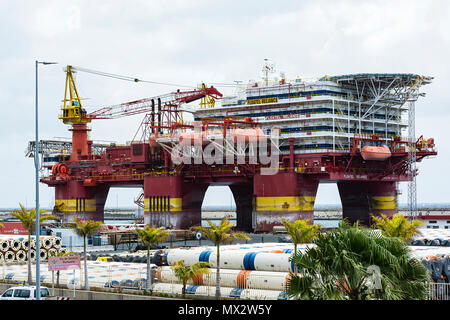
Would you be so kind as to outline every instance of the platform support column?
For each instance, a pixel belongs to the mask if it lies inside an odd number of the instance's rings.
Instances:
[[[171,177],[167,176],[159,177],[154,177],[148,176],[144,178],[144,223],[153,226],[158,227],[162,226],[167,228],[180,229],[188,229],[193,226],[201,224],[201,207],[206,190],[208,186],[207,184],[188,182],[184,181],[183,177]]]
[[[275,175],[255,175],[254,180],[254,192],[255,200],[253,214],[253,226],[256,231],[272,231],[274,226],[282,225],[282,218],[292,221],[300,219],[307,220],[311,223],[313,223],[314,204],[318,186],[318,180],[302,176],[294,172],[290,173],[279,173]]]
[[[104,207],[109,190],[109,186],[102,184],[94,186],[84,186],[82,181],[69,181],[65,184],[55,186],[55,203],[53,211],[53,214],[59,217],[64,223],[68,223],[72,222],[74,217],[81,219],[99,221],[104,222]]]
[[[233,195],[236,205],[236,229],[240,231],[250,232],[253,231],[252,225],[253,205],[253,185],[250,183],[243,183],[241,184],[230,185],[230,189]]]
[[[396,182],[368,181],[341,181],[337,183],[339,192],[341,199],[343,211],[343,218],[346,218],[351,225],[357,221],[363,225],[371,225],[373,221],[371,217],[376,216],[384,215],[390,217],[397,213],[397,186]]]

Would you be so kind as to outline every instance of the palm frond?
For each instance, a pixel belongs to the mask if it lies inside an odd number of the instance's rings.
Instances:
[[[145,245],[149,247],[153,244],[159,243],[164,241],[170,234],[169,232],[164,230],[164,227],[158,227],[160,228],[153,227],[146,225],[144,229],[142,229],[136,228],[135,230],[139,238]]]
[[[23,205],[19,203],[20,207],[20,210],[16,209],[11,212],[10,215],[18,219],[22,224],[24,228],[30,232],[35,229],[36,221],[36,211],[34,207],[28,211]],[[47,210],[39,210],[39,220],[40,226],[44,222],[50,220],[58,220],[57,216],[46,214]]]
[[[292,261],[302,271],[300,276],[295,275],[288,279],[288,289],[289,295],[304,299],[414,299],[426,296],[427,289],[425,284],[429,276],[425,267],[418,260],[410,258],[407,244],[398,238],[382,236],[370,229],[356,225],[350,226],[344,222],[338,229],[317,236],[313,242],[314,247],[310,247],[302,254],[297,254],[292,257]],[[379,267],[380,272],[381,290],[371,288],[369,278],[374,275],[367,270],[374,266]]]
[[[247,240],[251,239],[244,233],[240,232],[232,232],[231,229],[233,225],[229,222],[229,218],[227,216],[221,219],[220,225],[214,225],[211,221],[207,220],[209,227],[197,226],[192,228],[201,232],[207,239],[211,240],[214,244],[218,245],[224,243],[230,243],[238,239]]]
[[[74,217],[73,222],[74,220],[75,224],[71,226],[75,233],[79,235],[84,237],[87,236],[94,234],[101,228],[103,222],[90,220],[83,221],[79,219],[76,217]]]

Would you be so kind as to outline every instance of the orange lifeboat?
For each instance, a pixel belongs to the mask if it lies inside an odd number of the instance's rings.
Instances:
[[[243,141],[246,143],[253,142],[257,142],[261,140],[265,137],[264,132],[259,128],[255,128],[253,129],[234,129],[231,134],[234,142],[239,141]]]
[[[364,160],[370,160],[383,161],[391,157],[391,152],[389,148],[385,145],[380,145],[382,146],[364,146],[361,151],[361,154]]]
[[[204,146],[208,144],[208,142],[205,138],[205,132],[184,132],[179,135],[178,141],[181,146],[190,145],[195,145],[200,144]]]

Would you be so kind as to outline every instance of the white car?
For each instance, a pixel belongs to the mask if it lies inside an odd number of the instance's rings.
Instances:
[[[17,287],[12,287],[8,289],[0,296],[0,300],[36,300],[36,286],[15,286]],[[50,293],[48,288],[40,286],[40,296],[42,300],[50,299]]]

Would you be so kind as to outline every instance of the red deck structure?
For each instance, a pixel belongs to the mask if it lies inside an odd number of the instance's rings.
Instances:
[[[150,143],[135,143],[128,146],[107,147],[104,154],[96,155],[89,153],[78,158],[64,161],[53,167],[52,174],[40,180],[55,189],[55,213],[62,214],[64,221],[70,221],[76,215],[95,220],[103,220],[103,211],[110,186],[139,186],[144,188],[145,223],[184,229],[201,223],[201,207],[205,193],[209,186],[225,185],[230,187],[237,205],[237,227],[242,230],[271,231],[273,226],[281,223],[280,216],[290,220],[301,219],[313,219],[314,202],[319,182],[337,182],[343,208],[343,216],[351,222],[358,220],[362,223],[369,224],[371,215],[384,214],[390,216],[397,212],[397,182],[410,180],[406,169],[407,152],[392,152],[392,156],[386,161],[365,161],[357,150],[355,154],[348,153],[334,154],[294,154],[284,155],[279,157],[280,169],[276,175],[261,175],[262,164],[218,164],[214,165],[200,164],[173,164],[170,153],[162,148],[151,153]],[[437,154],[434,150],[417,150],[417,161],[421,161],[424,157]]]

